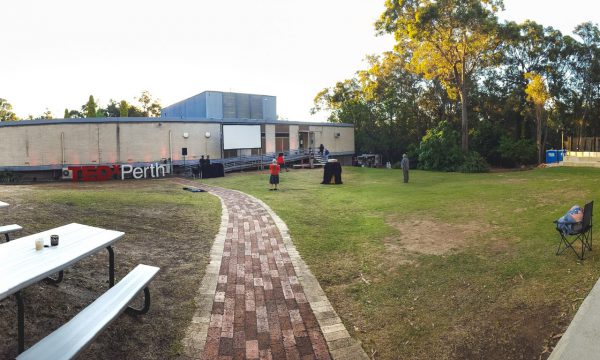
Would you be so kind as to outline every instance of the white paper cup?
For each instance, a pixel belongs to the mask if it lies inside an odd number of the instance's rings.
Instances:
[[[44,246],[44,242],[42,238],[39,238],[35,240],[35,248],[37,251],[42,250]]]

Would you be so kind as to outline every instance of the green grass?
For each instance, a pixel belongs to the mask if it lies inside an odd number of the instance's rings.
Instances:
[[[558,257],[554,253],[558,238],[552,223],[574,204],[581,205],[600,196],[600,169],[566,168],[549,168],[530,171],[481,174],[467,174],[412,171],[410,184],[403,184],[401,171],[345,167],[343,175],[344,186],[320,186],[321,171],[292,171],[281,175],[281,189],[277,192],[268,191],[267,175],[254,173],[229,175],[224,179],[210,179],[206,183],[244,191],[265,201],[288,225],[297,248],[316,276],[351,333],[362,341],[366,351],[380,359],[469,358],[503,359],[544,357],[556,341],[555,335],[564,331],[578,306],[600,275],[598,267],[600,257],[593,251],[584,262],[578,262],[571,252]],[[428,229],[414,229],[410,223],[415,221],[428,221],[432,226],[446,229],[435,241],[450,242],[464,231],[466,238],[451,250],[436,254],[406,251],[400,236],[410,234],[415,238],[428,235]]]

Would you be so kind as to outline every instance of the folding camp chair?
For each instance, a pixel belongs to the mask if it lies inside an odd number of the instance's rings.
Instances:
[[[572,229],[567,235],[557,226],[556,230],[559,232],[561,238],[557,250],[556,255],[562,254],[567,248],[570,248],[580,260],[583,260],[586,249],[591,252],[592,248],[592,228],[593,206],[593,201],[584,206],[582,222],[572,223]],[[581,241],[581,253],[578,252],[573,245],[576,241]],[[558,225],[558,220],[553,222]]]

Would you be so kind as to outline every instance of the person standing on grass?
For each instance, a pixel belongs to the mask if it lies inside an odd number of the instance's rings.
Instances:
[[[403,172],[404,183],[408,183],[409,177],[409,160],[407,156],[407,154],[403,154],[403,157],[401,161],[401,168]]]
[[[277,159],[277,163],[280,167],[280,169],[285,169],[287,173],[288,170],[289,171],[286,165],[285,166],[285,162],[284,158],[283,153],[279,153]]]
[[[277,164],[277,160],[273,159],[271,164],[269,166],[270,177],[269,181],[271,188],[268,190],[278,190],[277,187],[279,183],[279,179],[280,165]]]
[[[322,144],[320,144],[319,149],[319,153],[322,157],[324,150],[324,145]]]

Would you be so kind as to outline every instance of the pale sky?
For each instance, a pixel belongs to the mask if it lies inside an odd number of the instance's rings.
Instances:
[[[110,99],[131,101],[146,89],[165,106],[207,90],[242,92],[277,96],[278,116],[291,120],[306,121],[323,121],[327,114],[309,115],[316,92],[352,76],[357,70],[366,68],[365,56],[393,49],[392,37],[376,37],[373,24],[384,9],[384,0],[307,0],[301,1],[279,0],[176,0],[168,1],[146,0],[106,0],[102,1],[68,0],[19,0],[2,3],[0,27],[0,97],[8,100],[19,117],[40,116],[48,107],[56,117],[62,117],[65,108],[79,110],[91,93],[104,107]],[[528,18],[570,34],[576,24],[586,21],[600,22],[600,4],[593,0],[505,0],[506,10],[500,17],[520,22]]]

